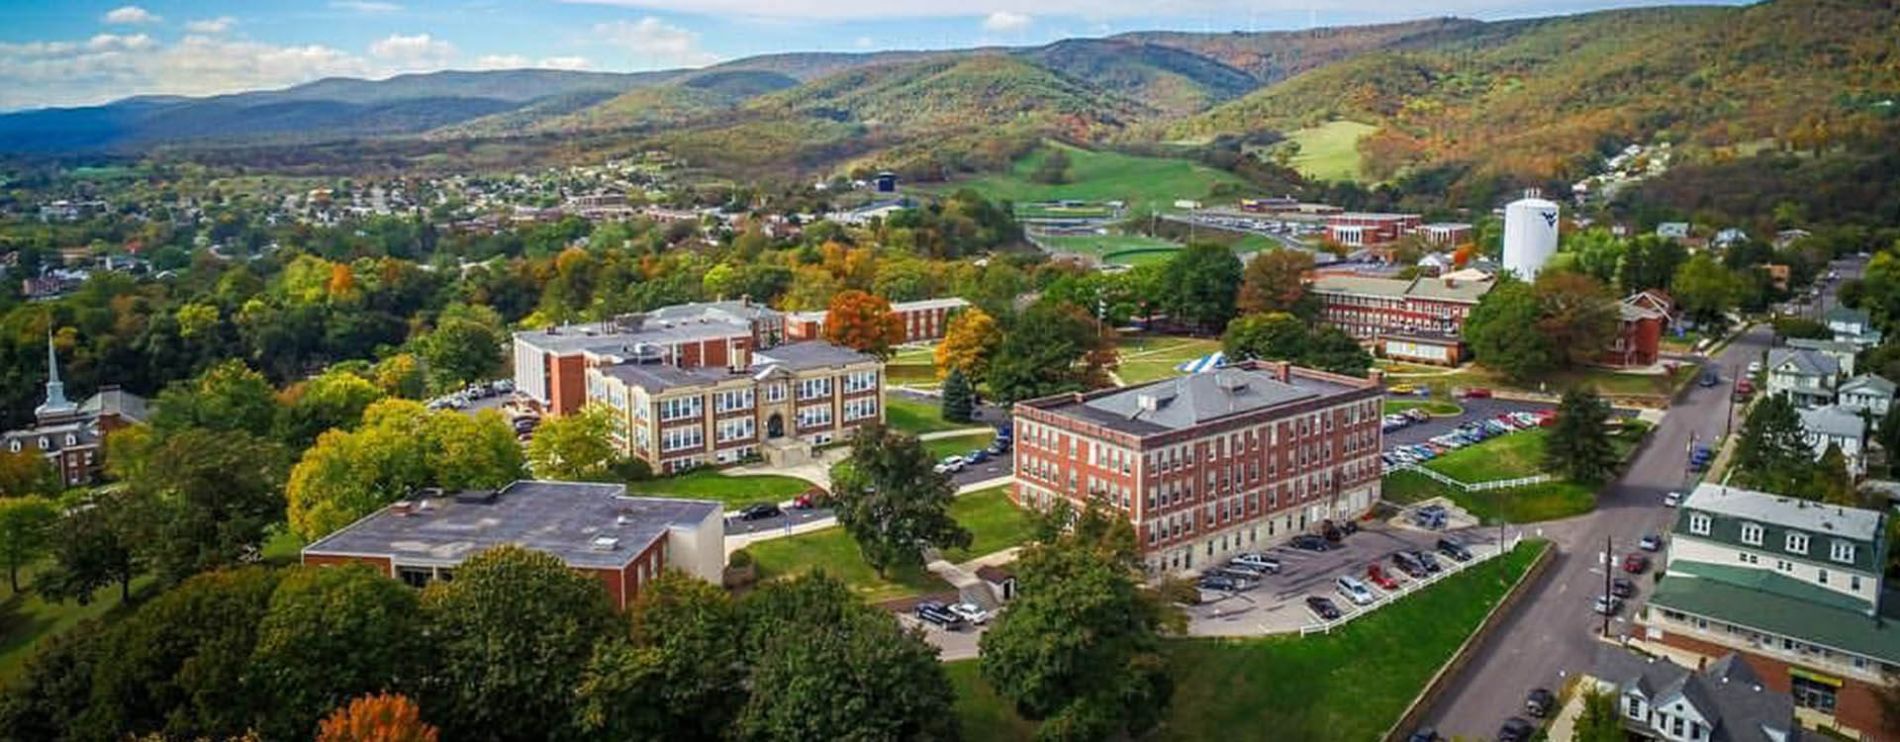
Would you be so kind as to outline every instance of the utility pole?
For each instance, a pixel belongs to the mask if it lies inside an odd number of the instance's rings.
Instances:
[[[1725,421],[1724,436],[1725,440],[1731,434],[1735,413],[1735,405],[1737,394],[1733,388],[1730,389],[1728,411]],[[1739,380],[1738,372],[1731,367],[1731,386]]]
[[[1606,609],[1610,607],[1612,578],[1612,572],[1615,562],[1611,536],[1606,534],[1603,566],[1604,570],[1603,598]],[[1610,619],[1611,611],[1606,610],[1602,616],[1602,625],[1601,636],[1607,639],[1610,635]]]

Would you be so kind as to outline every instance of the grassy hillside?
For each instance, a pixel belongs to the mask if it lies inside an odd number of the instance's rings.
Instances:
[[[1378,129],[1374,126],[1354,121],[1332,121],[1316,127],[1304,128],[1288,133],[1288,141],[1298,146],[1298,152],[1290,161],[1291,165],[1307,177],[1323,180],[1353,180],[1361,177],[1362,159],[1358,146],[1364,138]]]
[[[1459,38],[1485,28],[1485,23],[1468,19],[1440,18],[1380,25],[1253,33],[1135,32],[1113,38],[1173,47],[1196,54],[1247,73],[1263,84],[1270,84],[1304,72],[1374,51],[1422,47]],[[1226,19],[1232,24],[1240,19]]]
[[[1203,110],[1217,103],[1241,96],[1258,86],[1258,81],[1246,73],[1199,54],[1174,47],[1122,39],[1073,39],[1059,42],[1022,53],[1023,57],[1047,68],[1142,102],[1172,116],[1185,115]]]
[[[1144,215],[1151,209],[1168,212],[1176,199],[1204,199],[1215,185],[1240,185],[1241,181],[1234,175],[1183,160],[1144,157],[1051,144],[1018,161],[1009,172],[954,182],[952,188],[970,187],[991,198],[1008,199],[1018,203],[1067,199],[1127,202],[1130,216]],[[1053,146],[1065,149],[1071,162],[1068,183],[1056,185],[1035,182],[1031,178]]]
[[[1034,120],[1056,124],[1087,137],[1097,127],[1112,127],[1153,112],[1146,106],[1018,58],[1005,55],[981,55],[972,57],[855,69],[752,101],[747,107],[756,113],[807,116],[860,123],[875,128],[928,128],[942,130]]]

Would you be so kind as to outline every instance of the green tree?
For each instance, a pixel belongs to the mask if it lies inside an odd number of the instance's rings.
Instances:
[[[668,571],[643,587],[631,610],[631,635],[611,638],[597,645],[578,686],[575,712],[577,729],[589,737],[622,740],[721,740],[744,704],[747,670],[743,656],[743,626],[737,606],[724,589],[678,571]]]
[[[1306,354],[1302,355],[1301,364],[1335,373],[1365,377],[1373,364],[1373,356],[1357,340],[1343,330],[1330,326],[1324,326],[1313,330],[1308,340]]]
[[[1252,359],[1296,361],[1307,353],[1309,338],[1307,323],[1290,314],[1281,313],[1253,314],[1238,318],[1228,324],[1222,339],[1225,354],[1236,359]]]
[[[1555,423],[1546,440],[1544,468],[1558,472],[1572,481],[1586,483],[1601,483],[1611,474],[1616,464],[1616,455],[1605,429],[1611,414],[1610,404],[1591,390],[1579,388],[1567,391],[1560,402]]]
[[[1532,289],[1538,301],[1540,318],[1534,329],[1567,365],[1573,366],[1591,362],[1611,343],[1619,330],[1620,310],[1617,301],[1608,295],[1597,280],[1575,273],[1547,272],[1539,276]]]
[[[58,511],[49,500],[38,496],[29,495],[14,497],[0,498],[0,557],[5,563],[12,592],[17,595],[22,591],[19,576],[20,568],[36,561],[49,553],[51,535],[59,517]]]
[[[1805,441],[1805,431],[1793,402],[1783,393],[1764,398],[1752,408],[1741,429],[1732,467],[1733,480],[1737,485],[1764,491],[1791,494],[1805,492],[1813,464],[1812,447]]]
[[[491,378],[502,364],[502,346],[507,337],[493,327],[475,320],[459,317],[445,317],[417,344],[419,353],[439,385],[445,389]]]
[[[1206,332],[1219,331],[1235,316],[1238,295],[1242,281],[1242,265],[1232,250],[1222,245],[1207,243],[1189,244],[1166,266],[1163,277],[1166,295],[1164,305],[1176,320]]]
[[[1856,507],[1862,506],[1846,456],[1838,444],[1830,443],[1814,467],[1805,493],[1828,504]]]
[[[904,629],[886,613],[858,602],[843,584],[818,571],[792,580],[773,581],[747,597],[741,606],[747,622],[747,660],[750,666],[749,696],[731,735],[742,740],[822,741],[827,740],[952,740],[960,738],[953,690],[932,647],[916,631]]]
[[[1160,644],[1161,631],[1180,622],[1160,598],[1140,588],[1140,577],[1124,549],[1113,545],[1132,543],[1133,529],[1118,519],[1111,525],[1090,525],[1027,548],[1017,562],[1018,597],[981,638],[981,675],[1026,718],[1044,721],[1039,739],[1100,739],[1141,736],[1161,721],[1174,689]],[[1107,517],[1095,511],[1083,515],[1083,521],[1103,522]]]
[[[922,566],[924,549],[963,547],[970,544],[971,535],[947,511],[957,492],[949,477],[933,470],[935,461],[915,437],[904,435],[878,424],[860,428],[853,438],[851,455],[832,469],[833,492],[831,497],[838,522],[852,535],[867,563],[882,577],[892,568]]]
[[[193,379],[168,386],[157,398],[151,420],[152,426],[163,431],[192,427],[215,431],[242,430],[258,436],[270,436],[278,411],[274,389],[265,377],[238,361],[232,360],[214,366]]]
[[[357,695],[406,688],[419,681],[427,654],[427,644],[402,638],[426,636],[417,591],[365,565],[350,565],[338,568],[301,568],[288,571],[270,598],[267,610],[259,625],[247,677],[258,698],[268,699],[257,729],[271,739],[301,739],[313,735],[320,717]]]
[[[130,583],[141,567],[133,547],[136,543],[137,516],[128,504],[131,496],[121,491],[90,494],[64,502],[65,515],[59,518],[52,530],[52,566],[35,580],[35,589],[51,600],[72,600],[82,605],[89,604],[97,589],[117,583],[123,600],[130,600]]]
[[[129,428],[110,437],[113,470],[125,484],[121,503],[136,515],[127,519],[137,536],[132,544],[163,582],[171,585],[200,572],[236,564],[261,548],[268,527],[283,520],[283,492],[288,457],[280,445],[242,430],[216,431],[192,427],[170,431]]]
[[[1502,281],[1482,298],[1465,322],[1464,336],[1477,359],[1486,366],[1519,380],[1530,378],[1555,368],[1559,353],[1547,337],[1525,329],[1537,327],[1543,316],[1539,300],[1527,283]]]
[[[58,493],[61,487],[58,473],[46,457],[33,450],[23,450],[19,452],[0,451],[0,498],[11,498],[37,494],[50,496]]]
[[[974,390],[960,368],[953,367],[945,380],[942,391],[941,414],[946,421],[957,422],[968,422],[972,420],[975,407]]]
[[[1060,148],[1052,148],[1032,174],[1032,178],[1035,182],[1047,185],[1060,185],[1069,182],[1069,172],[1071,161],[1066,151]]]
[[[614,426],[612,409],[602,405],[589,405],[574,414],[547,419],[537,429],[527,448],[527,458],[530,469],[538,478],[569,481],[611,481],[623,456],[611,439]]]
[[[1687,315],[1699,323],[1717,325],[1724,323],[1724,315],[1738,306],[1745,288],[1741,278],[1705,253],[1691,258],[1678,269],[1671,284],[1671,292]]]
[[[1314,302],[1308,300],[1305,281],[1307,273],[1314,268],[1314,260],[1308,252],[1284,248],[1279,248],[1254,255],[1246,264],[1242,272],[1243,280],[1237,299],[1239,313],[1252,314],[1283,312],[1303,316],[1311,316],[1316,307]]]
[[[598,578],[574,571],[553,555],[509,546],[490,549],[461,563],[452,581],[433,583],[423,594],[423,608],[434,666],[423,682],[423,707],[442,724],[444,737],[458,740],[523,740],[562,736],[583,671],[599,642],[623,629]]]
[[[992,359],[985,379],[992,399],[1007,403],[1107,384],[1106,370],[1116,364],[1114,333],[1101,326],[1084,311],[1071,305],[1038,302],[1015,320]]]
[[[1627,738],[1618,709],[1617,695],[1592,688],[1582,692],[1583,709],[1578,719],[1572,739],[1576,742],[1624,742]]]
[[[353,429],[361,421],[362,415],[369,405],[384,397],[386,393],[371,381],[355,373],[333,367],[313,379],[293,385],[279,395],[283,407],[278,416],[277,435],[285,443],[298,449],[307,447],[324,431],[334,428]]]

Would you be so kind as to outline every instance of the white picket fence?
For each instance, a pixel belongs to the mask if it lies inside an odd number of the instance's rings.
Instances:
[[[1516,533],[1493,550],[1473,549],[1473,558],[1466,562],[1458,562],[1447,558],[1438,560],[1446,566],[1439,572],[1429,574],[1422,578],[1404,577],[1398,588],[1386,592],[1374,586],[1369,586],[1378,596],[1372,603],[1362,606],[1344,602],[1355,609],[1334,621],[1309,624],[1300,628],[1300,635],[1304,637],[1314,634],[1328,634],[1331,630],[1343,626],[1380,608],[1461,572],[1514,550],[1523,539],[1523,533]]]
[[[1417,472],[1442,484],[1468,492],[1487,491],[1526,486],[1550,481],[1554,478],[1547,474],[1542,474],[1506,480],[1497,480],[1475,483],[1466,483],[1426,467],[1415,464],[1404,464],[1386,469],[1387,474],[1402,471]]]

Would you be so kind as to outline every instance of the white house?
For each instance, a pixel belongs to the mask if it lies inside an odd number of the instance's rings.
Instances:
[[[1799,407],[1816,407],[1832,404],[1835,400],[1840,368],[1838,361],[1831,356],[1816,350],[1800,348],[1782,348],[1771,351],[1766,369],[1768,394],[1788,394]]]
[[[1875,426],[1888,414],[1896,391],[1896,386],[1893,382],[1875,374],[1866,374],[1849,379],[1840,386],[1838,406],[1857,411],[1864,410],[1872,414]]]
[[[1757,675],[1736,654],[1728,654],[1697,671],[1671,662],[1667,657],[1645,657],[1621,648],[1602,646],[1598,651],[1597,664],[1588,676],[1601,692],[1614,693],[1624,729],[1644,738],[1674,742],[1705,742],[1711,740],[1756,740],[1782,742],[1796,738],[1794,705],[1789,694],[1766,688]]]
[[[1847,458],[1850,471],[1856,476],[1864,474],[1864,452],[1867,424],[1857,411],[1837,405],[1798,411],[1807,441],[1813,448],[1817,459],[1824,455],[1829,446],[1838,446]]]
[[[1785,343],[1788,348],[1815,350],[1835,359],[1843,376],[1853,376],[1856,372],[1855,360],[1860,349],[1855,343],[1821,339],[1790,338]]]
[[[1882,339],[1882,333],[1874,327],[1869,312],[1838,306],[1825,313],[1825,322],[1829,330],[1833,332],[1835,341],[1852,343],[1859,347],[1864,348],[1879,345]]]

